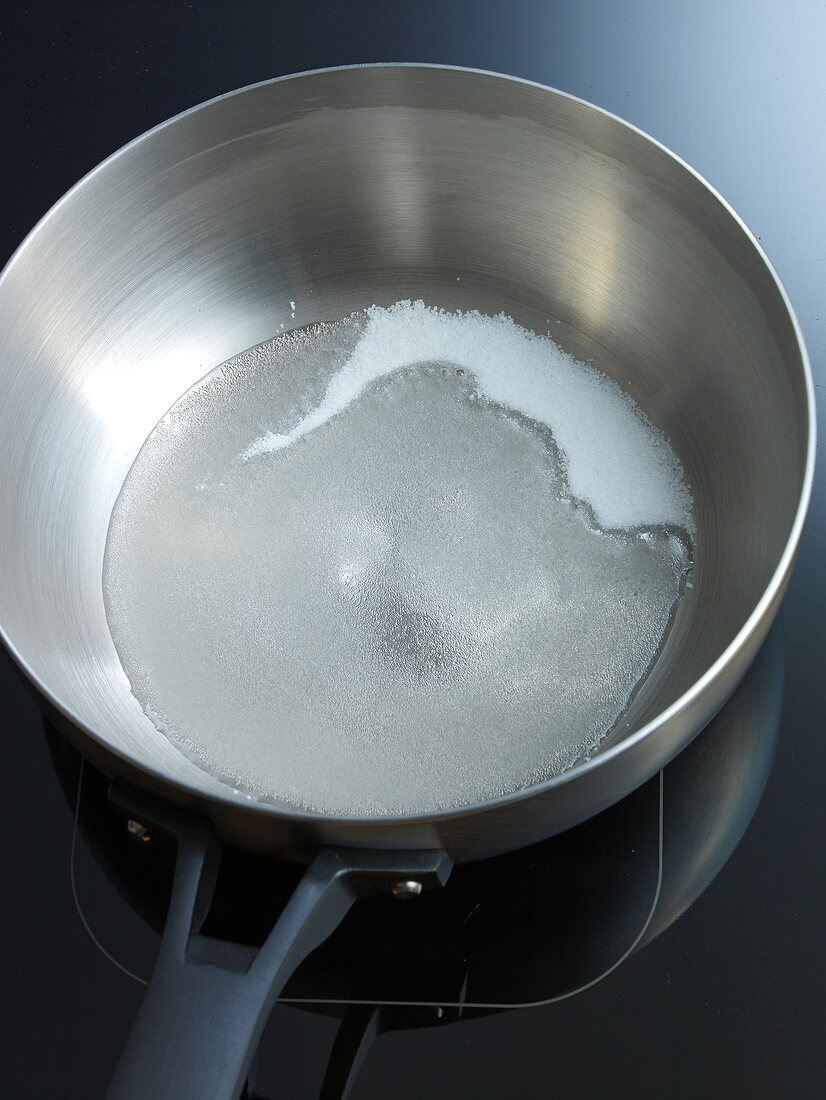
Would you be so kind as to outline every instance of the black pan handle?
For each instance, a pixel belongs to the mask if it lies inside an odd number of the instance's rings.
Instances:
[[[392,851],[327,848],[317,853],[260,950],[199,934],[210,905],[221,851],[209,822],[136,791],[113,783],[112,800],[140,814],[140,821],[173,833],[178,845],[174,883],[162,941],[150,983],[106,1096],[111,1100],[238,1100],[269,1014],[286,982],[302,960],[334,931],[358,896],[389,891],[409,892],[411,881],[425,888],[445,884],[453,864],[443,851]]]

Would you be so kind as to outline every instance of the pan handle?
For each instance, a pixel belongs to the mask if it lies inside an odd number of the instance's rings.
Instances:
[[[220,844],[208,822],[116,782],[109,796],[145,821],[175,835],[178,847],[173,887],[163,937],[151,980],[105,1098],[111,1100],[238,1100],[267,1019],[282,988],[303,959],[335,930],[357,897],[407,887],[411,879],[425,888],[445,883],[453,865],[444,851],[389,851],[329,848],[320,850],[306,871],[262,947],[258,949],[201,935],[199,931],[208,911],[220,861]]]

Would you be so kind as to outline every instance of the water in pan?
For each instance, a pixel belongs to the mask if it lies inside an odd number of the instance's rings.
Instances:
[[[593,750],[622,713],[662,643],[689,564],[690,498],[673,452],[627,396],[608,378],[504,317],[446,313],[415,302],[399,304],[282,336],[227,363],[182,397],[151,433],[126,479],[111,519],[103,577],[109,627],[133,692],[155,724],[204,768],[257,797],[336,814],[395,814],[458,806],[503,794],[561,772]]]

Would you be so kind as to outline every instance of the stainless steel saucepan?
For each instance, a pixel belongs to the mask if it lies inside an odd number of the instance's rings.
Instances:
[[[786,295],[755,240],[723,200],[686,165],[641,132],[586,103],[533,84],[483,72],[438,67],[388,65],[325,70],[256,85],[193,109],[137,139],[92,172],[60,201],[22,245],[0,278],[0,622],[5,644],[67,735],[105,771],[131,787],[114,795],[178,835],[181,857],[168,931],[152,983],[111,1092],[113,1098],[237,1096],[266,1012],[291,967],[330,931],[358,891],[440,881],[451,861],[487,857],[568,828],[625,796],[677,754],[724,703],[759,650],[788,582],[809,499],[814,457],[814,393],[802,338]],[[695,499],[696,565],[662,654],[634,701],[624,731],[610,737],[593,757],[546,783],[451,813],[356,820],[242,800],[178,752],[154,727],[131,694],[108,631],[102,595],[102,557],[112,508],[127,472],[151,429],[174,401],[213,367],[290,326],[290,301],[310,303],[308,320],[332,320],[373,303],[388,304],[421,297],[442,307],[505,311],[528,328],[543,329],[552,315],[565,350],[594,361],[631,393],[679,454]],[[257,958],[198,935],[215,848],[212,833],[226,842],[313,863],[297,895]]]

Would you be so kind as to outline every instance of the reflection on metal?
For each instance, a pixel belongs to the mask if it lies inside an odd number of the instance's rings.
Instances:
[[[211,366],[200,359],[197,349],[182,343],[161,355],[153,353],[151,346],[132,339],[116,354],[109,347],[79,383],[79,402],[104,428],[108,447],[112,450],[111,461],[120,468],[131,463],[135,456],[135,441],[144,439],[167,410],[190,385],[204,374]]]
[[[521,852],[455,869],[448,885],[421,898],[414,907],[391,906],[391,912],[367,898],[360,902],[360,915],[300,968],[281,1000],[324,1012],[348,1003],[434,1009],[458,1019],[465,1011],[506,1009],[564,999],[596,984],[634,951],[662,933],[700,895],[734,850],[758,805],[774,755],[781,713],[784,665],[782,622],[776,625],[739,689],[707,729],[648,786],[586,825]],[[119,869],[112,866],[103,846],[93,839],[93,852],[130,902],[144,914],[149,883],[142,863],[130,871],[131,845],[121,850]],[[567,942],[560,945],[560,897],[587,932],[578,939],[568,930]],[[76,799],[76,827],[83,799],[95,804],[95,772],[86,766],[90,777]],[[576,890],[596,896],[596,912],[581,903]],[[101,946],[81,912],[81,919],[95,943],[121,969],[128,970]],[[52,742],[57,766],[63,774],[62,753],[62,740]],[[256,904],[252,881],[243,892],[245,905]],[[611,876],[601,864],[607,853],[617,863]],[[500,974],[521,994],[508,999]],[[421,978],[431,996],[411,995]],[[394,985],[400,996],[387,997],[381,981]],[[371,967],[376,942],[383,942],[379,961]],[[162,896],[155,908],[161,923],[166,900]],[[80,827],[86,834],[92,826],[81,813]],[[398,887],[419,885],[405,880]],[[394,1026],[405,1026],[397,1014]]]
[[[397,898],[409,898],[417,896],[422,893],[422,883],[417,881],[409,880],[405,880],[397,883],[392,889],[393,896]]]
[[[147,828],[139,822],[133,819],[129,819],[127,823],[127,831],[133,836],[141,842],[146,843],[151,840],[151,835]]]

